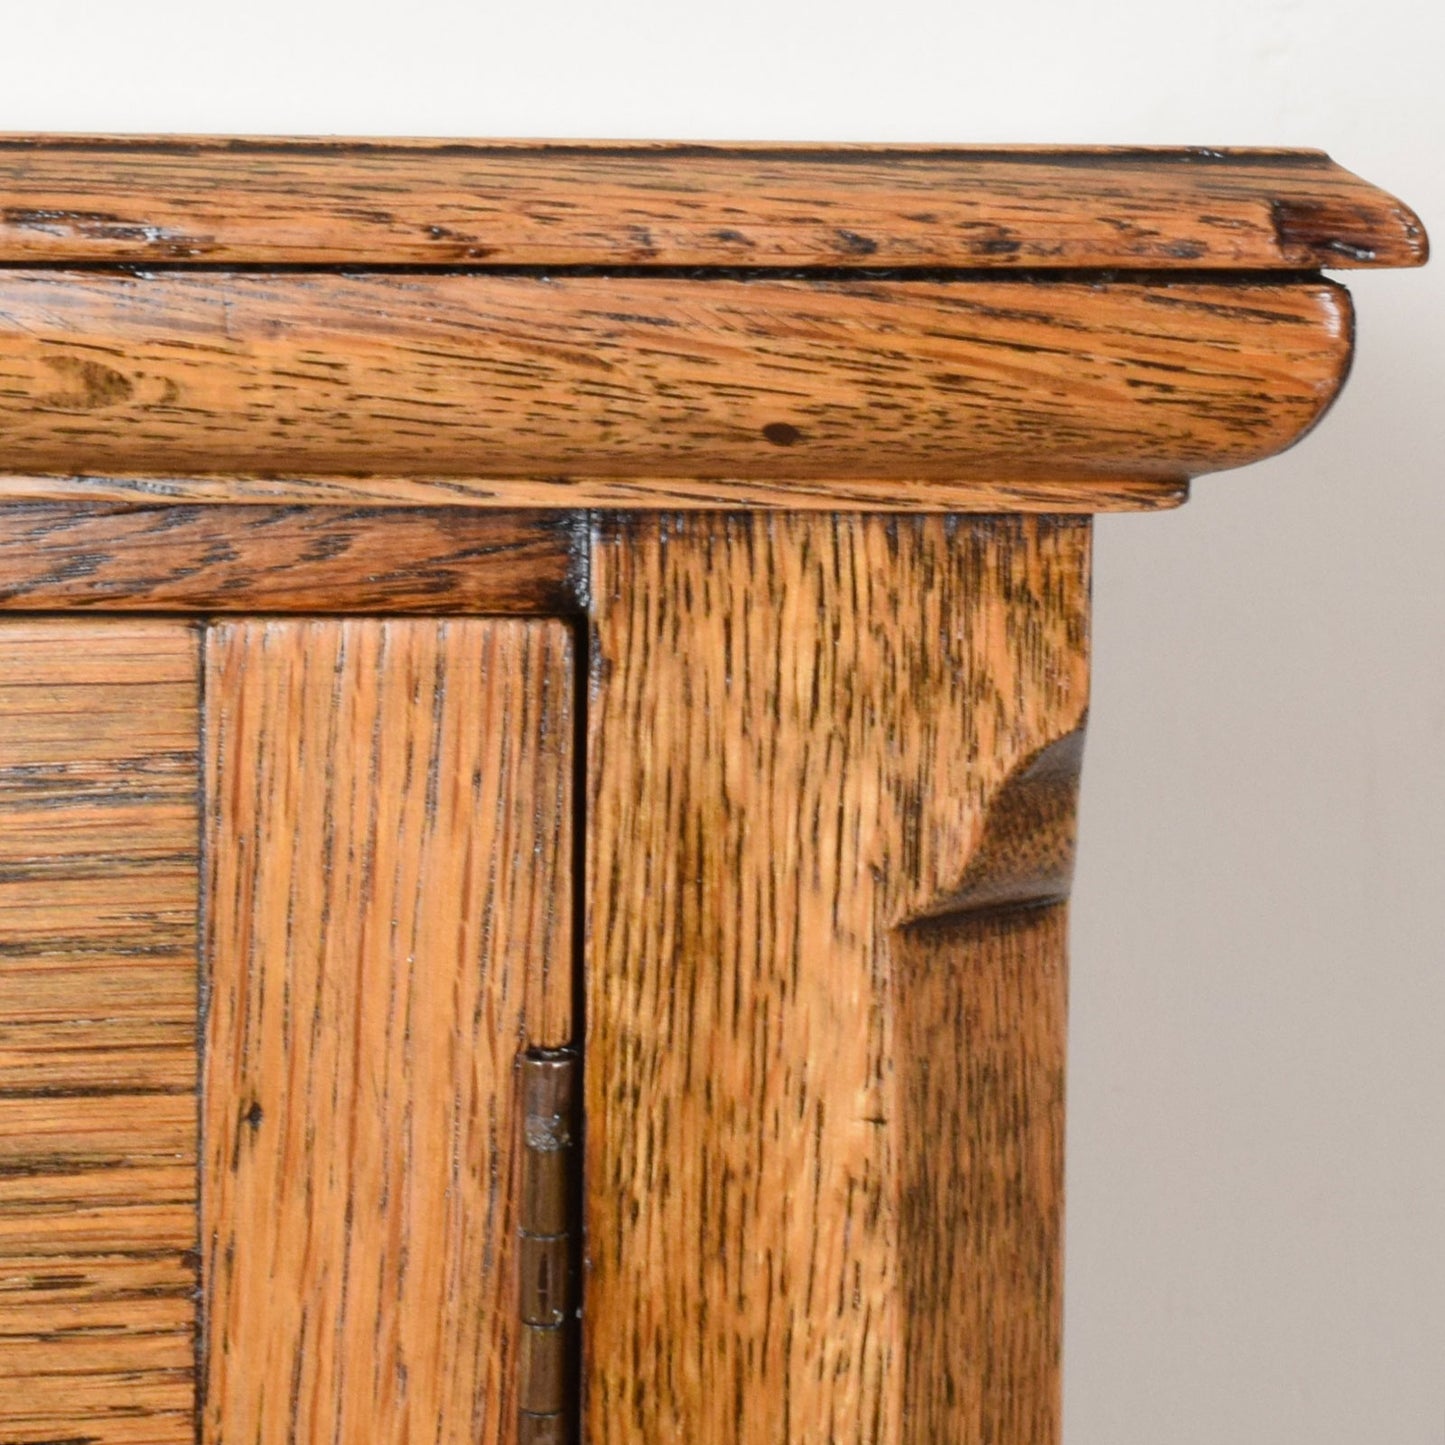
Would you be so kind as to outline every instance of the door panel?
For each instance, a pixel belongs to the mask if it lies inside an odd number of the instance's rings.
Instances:
[[[564,623],[493,619],[247,619],[206,627],[181,620],[0,621],[0,1442],[175,1445],[196,1440],[199,1374],[202,1438],[210,1442],[511,1442],[517,1438],[519,1348],[517,1051],[568,1043],[572,1029],[572,647]]]
[[[197,1222],[196,1037],[199,684],[197,630],[180,621],[11,620],[0,623],[0,1440],[28,1442],[83,1440],[99,1445],[181,1445],[194,1439],[194,1352]]]
[[[212,627],[206,645],[209,1009],[203,1078],[207,1397],[206,1441],[509,1442],[516,1427],[515,1060],[521,1046],[564,1043],[570,1035],[569,636],[557,622],[348,620],[243,621]]]

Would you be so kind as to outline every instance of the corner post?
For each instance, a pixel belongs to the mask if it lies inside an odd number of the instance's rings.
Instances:
[[[652,514],[605,520],[594,538],[588,840],[586,1439],[598,1442],[688,1440],[696,1445],[917,1444],[947,1439],[1042,1445],[1058,1436],[1065,897],[1071,865],[1078,748],[1086,706],[1090,522],[1082,518]]]

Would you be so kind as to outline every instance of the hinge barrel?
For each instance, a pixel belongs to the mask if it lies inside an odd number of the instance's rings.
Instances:
[[[520,1183],[518,1253],[520,1339],[518,1393],[519,1445],[569,1445],[574,1438],[576,1385],[573,1358],[576,1236],[571,1223],[576,1205],[575,1138],[579,1061],[572,1049],[532,1049],[520,1055]]]

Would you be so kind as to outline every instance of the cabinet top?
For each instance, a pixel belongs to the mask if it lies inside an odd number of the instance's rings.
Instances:
[[[1001,148],[423,141],[198,137],[0,136],[0,263],[34,265],[86,263],[347,266],[726,268],[799,271],[1092,270],[1282,271],[1420,265],[1428,255],[1425,230],[1410,208],[1311,149]]]

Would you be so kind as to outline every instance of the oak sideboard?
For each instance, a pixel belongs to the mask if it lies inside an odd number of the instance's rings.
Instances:
[[[1059,1424],[1067,900],[1088,689],[1091,514],[1177,507],[1195,476],[1276,454],[1320,420],[1350,368],[1351,299],[1324,269],[1422,264],[1427,240],[1409,209],[1314,151],[464,143],[56,136],[0,138],[0,1441],[7,1445],[933,1445],[1055,1445]]]

